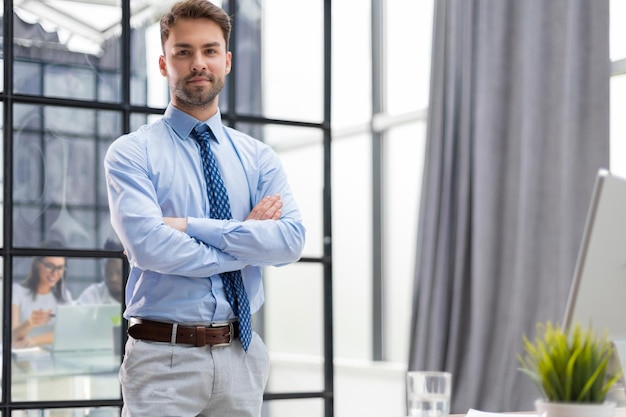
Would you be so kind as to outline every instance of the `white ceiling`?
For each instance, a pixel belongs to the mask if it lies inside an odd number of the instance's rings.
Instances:
[[[20,18],[29,23],[40,23],[45,30],[58,33],[61,42],[67,45],[70,49],[83,52],[98,54],[104,41],[112,36],[119,36],[121,29],[120,23],[121,17],[121,0],[14,0],[14,10]],[[135,26],[150,24],[157,22],[166,10],[170,7],[174,0],[133,0],[130,2],[131,8],[131,26]]]

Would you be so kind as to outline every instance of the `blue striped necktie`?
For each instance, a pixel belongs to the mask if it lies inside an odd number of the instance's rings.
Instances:
[[[204,124],[198,124],[194,129],[192,134],[200,145],[200,152],[210,205],[210,217],[216,219],[232,219],[232,214],[228,194],[213,154],[210,148],[210,140],[212,133],[208,126]],[[249,302],[242,279],[241,270],[220,273],[222,279],[226,296],[234,312],[238,316],[240,331],[240,339],[243,347],[247,352],[252,336],[252,328]]]

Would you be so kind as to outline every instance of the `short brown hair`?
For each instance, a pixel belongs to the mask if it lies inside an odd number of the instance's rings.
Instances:
[[[178,19],[184,18],[195,19],[206,18],[214,21],[221,27],[224,38],[226,42],[225,48],[228,52],[229,39],[231,30],[231,20],[229,16],[223,9],[207,0],[183,0],[173,5],[170,11],[161,18],[160,23],[161,42],[163,50],[165,43],[169,37],[171,27],[175,25]]]

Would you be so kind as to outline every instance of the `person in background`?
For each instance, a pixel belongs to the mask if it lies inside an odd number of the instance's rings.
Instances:
[[[12,339],[14,347],[25,347],[52,344],[54,339],[53,318],[58,305],[73,302],[70,292],[65,288],[64,279],[66,268],[66,261],[65,257],[47,256],[33,258],[30,271],[24,282],[14,283],[12,287]]]
[[[104,262],[104,281],[92,284],[85,288],[76,301],[77,304],[120,304],[122,300],[123,279],[122,275],[123,265],[122,259],[118,258],[107,258]],[[104,250],[115,251],[122,251],[123,249],[120,243],[109,238],[104,245]]]
[[[110,145],[104,162],[112,226],[126,250],[131,272],[127,280],[124,318],[129,319],[128,338],[119,375],[124,401],[122,417],[164,416],[259,417],[269,370],[269,355],[261,338],[252,330],[250,317],[263,303],[262,267],[286,265],[299,260],[304,247],[305,229],[282,166],[276,153],[264,143],[223,124],[218,106],[218,96],[231,69],[231,53],[227,47],[232,23],[224,10],[206,0],[186,0],[175,4],[161,20],[161,41],[163,54],[159,59],[159,70],[168,81],[171,100],[162,118],[119,138]]]

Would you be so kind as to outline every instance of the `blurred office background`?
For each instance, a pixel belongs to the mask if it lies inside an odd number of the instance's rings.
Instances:
[[[451,306],[434,303],[431,312],[421,315],[414,288],[423,271],[417,261],[427,240],[418,233],[423,184],[431,184],[436,130],[428,126],[430,97],[439,108],[462,106],[466,91],[458,89],[459,101],[441,99],[439,90],[431,91],[431,85],[451,91],[463,77],[463,57],[472,56],[471,39],[489,40],[490,32],[472,35],[472,29],[492,28],[494,39],[515,31],[522,46],[525,25],[514,25],[515,19],[540,22],[537,41],[550,36],[547,26],[563,32],[592,27],[595,54],[591,54],[587,34],[566,37],[569,56],[600,57],[597,67],[606,66],[607,102],[599,101],[599,123],[608,122],[598,138],[600,162],[610,144],[610,169],[626,176],[626,118],[620,116],[626,105],[626,34],[619,32],[619,19],[626,14],[626,4],[621,0],[595,2],[594,21],[585,23],[585,1],[560,0],[546,14],[540,2],[498,1],[500,15],[489,17],[490,2],[442,0],[227,0],[219,3],[234,17],[233,70],[220,100],[225,122],[270,144],[282,157],[308,230],[307,245],[301,263],[265,271],[266,306],[254,319],[271,352],[272,368],[263,414],[274,417],[404,416],[404,372],[411,367],[452,367],[451,351],[475,344],[469,328],[466,341],[459,338],[464,332],[426,329],[434,314]],[[158,117],[168,102],[167,85],[157,69],[160,50],[158,19],[174,2],[170,0],[4,0],[1,95],[3,137],[2,213],[3,318],[10,313],[10,285],[26,275],[32,257],[48,253],[41,245],[46,240],[63,241],[64,248],[53,253],[68,257],[67,286],[76,297],[84,287],[102,278],[101,258],[122,256],[103,249],[103,243],[113,235],[109,222],[101,159],[108,145],[118,136]],[[121,401],[115,376],[67,371],[61,375],[40,369],[3,366],[2,415],[116,415]],[[495,385],[496,374],[455,374],[457,412],[465,412],[468,406],[503,411],[528,405],[528,386],[509,399],[506,389],[517,387],[513,376],[496,402],[468,388]],[[593,177],[589,177],[578,194],[572,236],[563,265],[556,290],[562,292],[550,311],[531,312],[522,320],[504,316],[502,322],[527,331],[535,318],[560,318],[556,312],[563,308]],[[542,67],[527,67],[512,44],[494,71],[522,74]],[[506,372],[515,373],[516,339],[506,345]],[[432,345],[416,339],[421,334],[441,339],[456,335],[454,350],[442,339]],[[10,332],[5,324],[3,363],[11,362]],[[473,126],[470,118],[458,124],[441,116],[441,126]],[[529,80],[519,79],[516,92],[523,93]],[[496,334],[480,343],[502,343]],[[559,61],[566,79],[569,60]],[[610,63],[601,59],[610,46]],[[529,129],[523,123],[508,129]],[[439,64],[431,75],[431,62]]]

